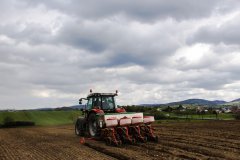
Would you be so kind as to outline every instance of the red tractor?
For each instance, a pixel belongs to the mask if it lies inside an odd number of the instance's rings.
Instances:
[[[113,144],[118,146],[124,143],[128,143],[132,144],[138,141],[145,142],[149,140],[158,141],[158,137],[153,134],[153,129],[150,123],[154,122],[154,116],[143,116],[143,113],[126,112],[124,108],[118,107],[115,102],[115,96],[117,96],[117,91],[114,93],[93,93],[90,89],[90,93],[86,98],[82,98],[79,100],[79,104],[82,104],[82,100],[87,100],[87,104],[85,106],[82,110],[84,117],[79,117],[76,122],[75,127],[75,131],[76,135],[81,136],[85,136],[103,139],[108,145]]]

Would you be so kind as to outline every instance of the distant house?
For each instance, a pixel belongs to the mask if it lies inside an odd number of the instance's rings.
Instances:
[[[181,105],[178,105],[180,106],[175,109],[182,112],[186,111],[187,108],[185,106]]]
[[[213,110],[214,115],[215,114],[219,114],[223,112],[219,109],[217,109]]]
[[[196,113],[201,114],[203,114],[209,111],[208,109],[202,106],[198,106],[196,109]]]
[[[223,113],[232,113],[232,111],[228,108],[223,108],[221,109]]]
[[[240,112],[240,107],[238,106],[232,106],[230,110],[231,110],[232,113],[235,113]]]

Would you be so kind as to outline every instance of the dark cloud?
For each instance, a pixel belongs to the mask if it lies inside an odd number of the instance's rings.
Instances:
[[[57,36],[55,37],[54,42],[56,44],[67,44],[77,49],[80,48],[85,50],[91,54],[95,54],[100,59],[97,61],[93,61],[95,66],[102,67],[108,67],[125,64],[134,64],[147,66],[151,66],[164,61],[166,57],[174,53],[174,52],[180,44],[174,39],[179,35],[178,31],[180,27],[176,26],[170,29],[176,33],[175,38],[174,38],[166,32],[163,26],[167,26],[169,22],[164,21],[152,27],[153,29],[151,34],[145,34],[147,31],[138,31],[138,27],[142,25],[141,23],[132,24],[131,22],[126,22],[127,25],[119,24],[119,22],[111,21],[86,21],[74,21],[60,28]],[[175,21],[169,23],[176,23]],[[147,30],[150,29],[146,27]]]
[[[152,1],[145,0],[140,3],[137,1],[129,1],[131,2],[125,0],[121,1],[117,1],[105,0],[100,3],[96,0],[86,1],[71,0],[69,1],[43,1],[39,2],[33,1],[27,1],[30,5],[34,5],[43,4],[50,8],[59,10],[68,14],[71,14],[78,17],[82,17],[90,19],[96,19],[110,17],[114,15],[122,14],[132,19],[136,19],[140,21],[147,21],[145,22],[154,21],[160,19],[169,18],[169,17],[180,20],[183,19],[199,18],[209,16],[214,10],[218,8],[223,8],[221,1],[217,0],[207,1],[198,1],[186,0],[178,1],[170,0],[166,1],[160,0],[150,0]],[[228,8],[224,6],[224,10],[228,10]]]

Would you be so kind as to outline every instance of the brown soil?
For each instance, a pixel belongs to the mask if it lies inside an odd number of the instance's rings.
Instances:
[[[209,122],[198,122],[196,123],[190,122],[155,124],[154,126],[156,129],[155,133],[159,136],[159,142],[157,143],[152,142],[144,143],[139,143],[135,145],[124,145],[121,147],[106,146],[104,142],[95,140],[87,139],[85,144],[80,144],[80,138],[74,135],[74,125],[47,127],[34,127],[22,128],[0,129],[0,160],[8,159],[12,160],[19,159],[42,159],[46,160],[69,159],[94,160],[101,159],[109,160],[114,159],[130,160],[139,159],[202,159],[214,160],[217,159],[240,159],[240,121],[211,121]]]

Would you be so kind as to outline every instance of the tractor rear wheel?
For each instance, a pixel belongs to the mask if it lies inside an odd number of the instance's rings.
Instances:
[[[96,117],[96,113],[90,113],[89,117],[88,118],[88,128],[89,134],[91,137],[95,137],[99,136],[98,130],[98,126]]]

